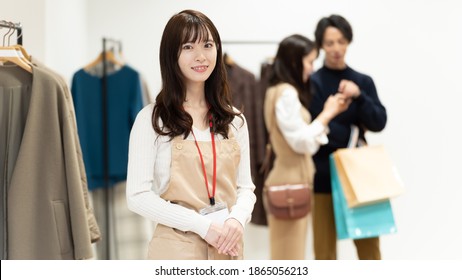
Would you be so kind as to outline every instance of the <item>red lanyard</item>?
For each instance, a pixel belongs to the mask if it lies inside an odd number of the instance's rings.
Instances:
[[[213,126],[212,121],[212,116],[209,117],[209,122],[211,138],[212,142],[213,158],[213,174],[212,191],[212,195],[210,195],[209,186],[207,177],[206,172],[205,165],[201,151],[199,145],[195,136],[193,130],[191,130],[200,158],[202,166],[205,183],[208,195],[210,202],[211,206],[215,204],[216,178],[216,157],[215,138],[212,129]]]

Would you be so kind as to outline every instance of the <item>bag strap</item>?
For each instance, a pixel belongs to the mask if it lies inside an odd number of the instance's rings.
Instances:
[[[348,148],[352,148],[366,146],[366,144],[363,140],[359,138],[360,132],[360,131],[359,127],[355,125],[351,125],[350,127],[351,131],[349,141],[347,147]]]
[[[349,141],[347,147],[348,148],[353,148],[357,147],[359,139],[359,130],[358,126],[354,125],[351,125],[350,127],[351,131]]]

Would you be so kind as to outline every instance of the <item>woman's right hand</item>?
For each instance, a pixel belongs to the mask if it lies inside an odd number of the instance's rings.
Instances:
[[[218,242],[222,233],[223,227],[213,222],[210,226],[208,231],[204,239],[206,242],[214,247],[218,250],[219,249]],[[223,253],[233,256],[238,256],[240,246],[238,245],[240,244],[235,244],[237,245],[232,248],[231,248],[226,252]]]
[[[320,121],[323,125],[327,126],[330,121],[339,114],[347,110],[352,101],[351,98],[346,98],[346,96],[341,93],[337,93],[334,95],[330,95],[326,101],[325,102],[323,107],[323,111],[320,113],[316,119]]]
[[[222,229],[222,227],[217,224],[212,222],[210,226],[204,239],[205,239],[206,242],[213,246],[217,248],[218,246],[218,241],[221,235]]]

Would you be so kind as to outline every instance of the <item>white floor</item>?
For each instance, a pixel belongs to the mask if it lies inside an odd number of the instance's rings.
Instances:
[[[265,226],[256,225],[251,223],[246,226],[244,237],[244,258],[248,260],[270,260],[268,228]],[[337,242],[337,252],[339,260],[353,260],[357,259],[356,251],[352,241],[350,240],[342,240]],[[312,245],[313,241],[311,226],[309,226],[307,240],[305,259],[310,260],[314,260],[313,247]]]

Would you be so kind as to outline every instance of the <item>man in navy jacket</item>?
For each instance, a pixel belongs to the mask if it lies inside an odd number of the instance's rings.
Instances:
[[[377,132],[385,128],[387,117],[386,110],[379,100],[373,80],[367,75],[358,72],[349,67],[344,60],[347,49],[353,38],[352,29],[348,21],[338,15],[331,15],[320,20],[316,28],[315,37],[319,48],[325,52],[324,66],[311,76],[311,80],[314,87],[314,96],[310,108],[313,119],[322,111],[325,100],[331,95],[340,92],[352,100],[348,110],[340,114],[329,123],[329,143],[321,147],[313,158],[316,165],[316,172],[314,182],[315,199],[313,215],[314,249],[316,259],[336,259],[336,235],[332,201],[329,162],[329,155],[337,149],[347,147],[351,130],[351,124],[360,127],[360,138],[365,141],[364,136],[365,130]],[[359,259],[381,259],[378,236],[377,238],[359,239],[355,241]]]

